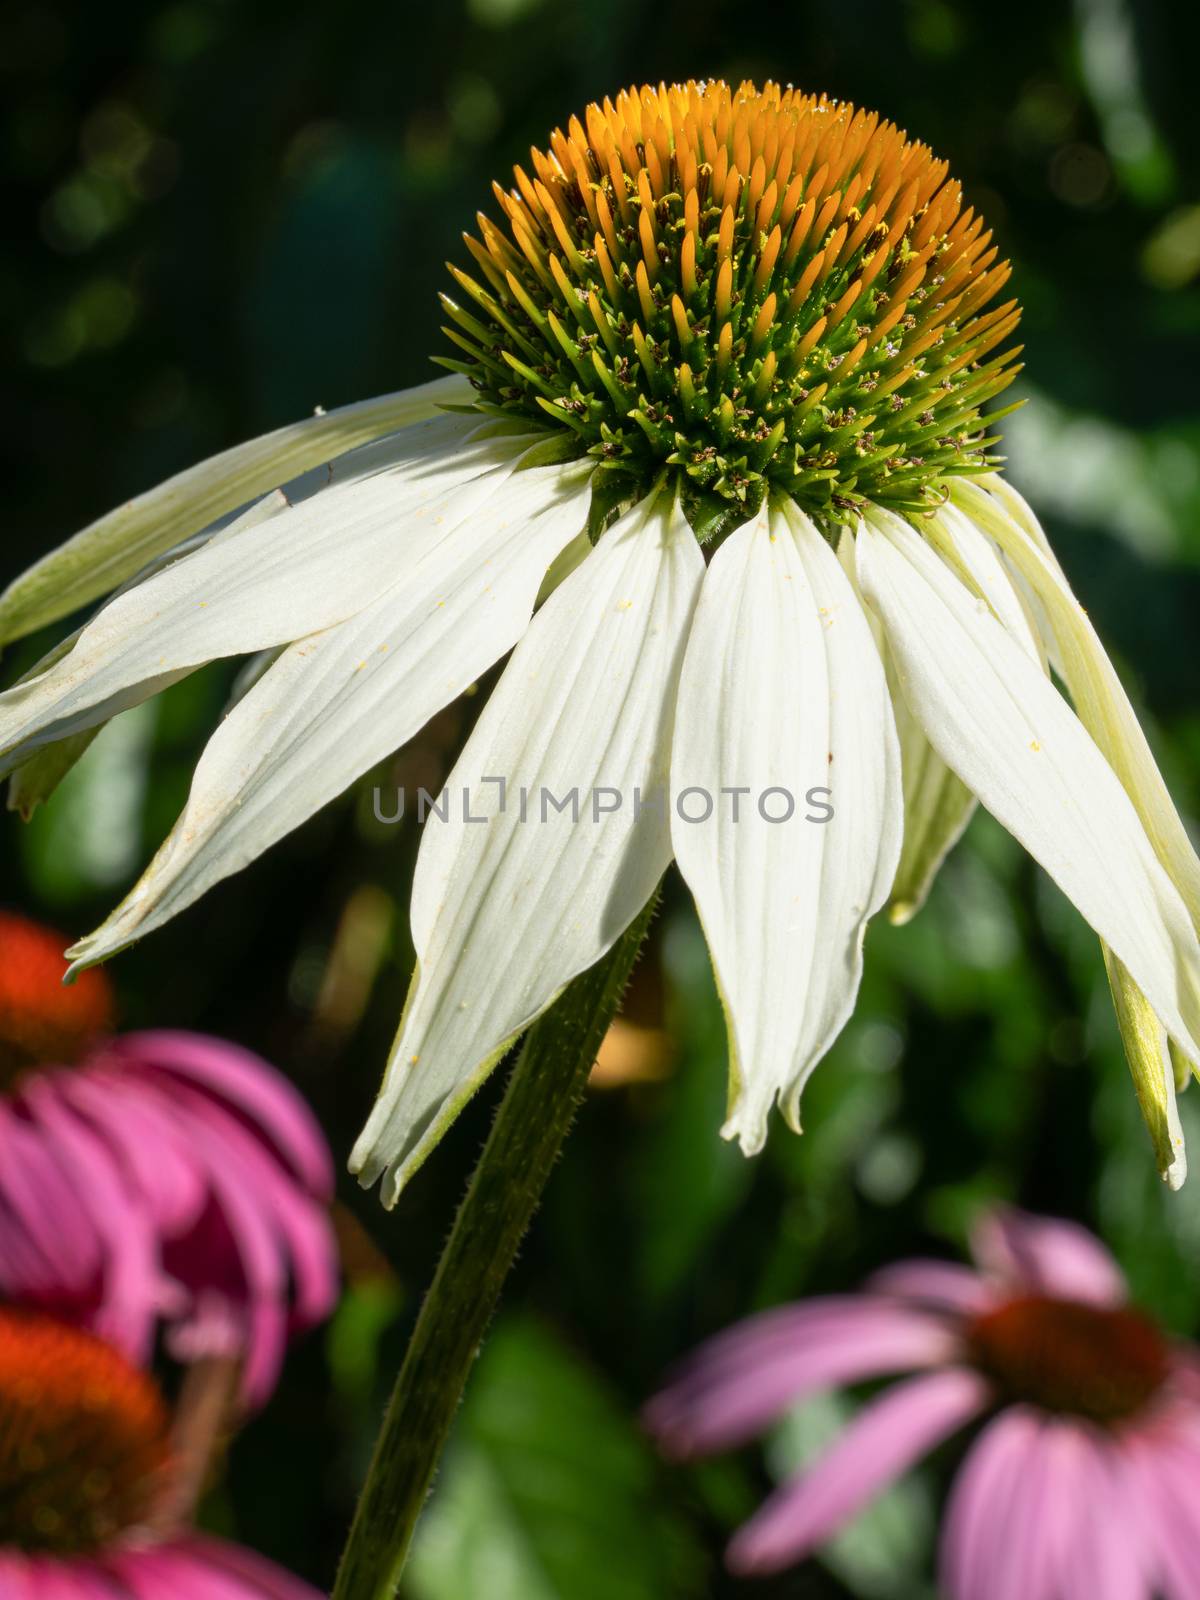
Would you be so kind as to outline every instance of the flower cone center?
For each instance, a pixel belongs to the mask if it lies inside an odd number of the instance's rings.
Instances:
[[[872,112],[777,86],[692,83],[630,90],[589,108],[515,170],[513,188],[494,187],[500,221],[480,215],[478,237],[466,237],[476,274],[452,269],[464,298],[443,300],[453,324],[445,330],[468,359],[445,363],[469,374],[486,409],[560,426],[615,479],[641,491],[662,470],[675,471],[696,506],[715,502],[741,521],[773,483],[814,513],[844,514],[869,499],[901,509],[928,508],[947,475],[987,471],[990,459],[978,408],[1013,377],[1013,351],[985,360],[1018,322],[1015,301],[983,312],[1009,274],[983,226],[933,153]]]
[[[146,1523],[161,1490],[167,1457],[167,1414],[155,1384],[100,1340],[45,1316],[0,1308],[0,1547],[57,1554],[85,1554],[102,1549],[121,1534]]]
[[[1030,1296],[1013,1300],[973,1321],[967,1337],[975,1362],[1010,1399],[1029,1402],[1048,1411],[1078,1415],[1099,1422],[1114,1422],[1139,1411],[1154,1397],[1169,1375],[1168,1345],[1157,1328],[1136,1310],[1104,1308],[1046,1297]]]
[[[16,915],[0,912],[0,1046],[0,1092],[9,1089],[33,1066],[72,1064],[101,1036],[111,1029],[113,1018],[112,994],[106,979],[99,971],[86,971],[68,989],[62,981],[67,965],[61,953],[66,940],[60,935]]]

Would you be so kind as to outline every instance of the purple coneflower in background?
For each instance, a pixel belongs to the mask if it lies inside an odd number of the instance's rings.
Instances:
[[[817,1390],[916,1371],[866,1403],[832,1447],[805,1472],[780,1487],[732,1539],[727,1560],[735,1572],[760,1575],[795,1563],[821,1545],[921,1457],[970,1423],[988,1419],[956,1476],[943,1526],[940,1581],[947,1600],[1193,1600],[1200,1595],[1200,1368],[1193,1348],[1176,1346],[1128,1302],[1123,1277],[1102,1244],[1079,1226],[1006,1209],[987,1214],[972,1239],[976,1269],[930,1260],[901,1261],[876,1275],[861,1293],[784,1306],[742,1322],[702,1346],[647,1408],[647,1423],[665,1450],[676,1457],[699,1456],[741,1444]]]
[[[112,999],[104,976],[92,972],[64,991],[60,937],[20,917],[0,913],[0,1149],[0,1297],[35,1304],[85,1325],[138,1361],[146,1359],[160,1321],[176,1360],[235,1359],[241,1363],[241,1399],[250,1406],[263,1402],[275,1383],[289,1332],[314,1324],[331,1309],[336,1293],[336,1254],[327,1208],[332,1189],[331,1161],[323,1136],[300,1096],[282,1076],[258,1057],[226,1041],[172,1030],[112,1035]]]
[[[176,1503],[172,1491],[175,1462],[169,1414],[152,1379],[95,1336],[36,1312],[0,1307],[0,1594],[7,1600],[319,1600],[315,1590],[252,1552],[180,1527],[166,1509]]]

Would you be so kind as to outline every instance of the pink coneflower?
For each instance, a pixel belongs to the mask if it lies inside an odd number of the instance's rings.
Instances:
[[[988,1418],[955,1479],[942,1533],[941,1582],[945,1600],[1191,1600],[1200,1595],[1200,1373],[1193,1348],[1175,1346],[1127,1300],[1123,1277],[1101,1243],[1075,1225],[1005,1209],[988,1214],[976,1231],[972,1250],[978,1269],[924,1259],[900,1262],[876,1275],[862,1293],[781,1307],[737,1325],[700,1348],[647,1410],[647,1423],[669,1454],[686,1458],[741,1444],[799,1400],[828,1387],[916,1371],[868,1402],[823,1458],[772,1496],[731,1541],[727,1563],[739,1574],[763,1574],[794,1564],[823,1543],[918,1459],[967,1425]]]
[[[92,971],[64,991],[60,937],[21,918],[0,913],[0,1259],[0,1297],[36,1304],[89,1327],[137,1361],[146,1359],[160,1321],[176,1359],[235,1358],[240,1361],[242,1399],[251,1406],[266,1399],[278,1373],[289,1331],[314,1324],[329,1311],[336,1293],[335,1249],[326,1207],[332,1188],[331,1160],[323,1138],[301,1097],[267,1062],[225,1041],[173,1030],[111,1035],[112,1001],[104,976]]]
[[[6,1600],[317,1600],[316,1591],[267,1561],[233,1545],[163,1525],[161,1510],[174,1474],[169,1417],[154,1381],[93,1335],[35,1312],[0,1308],[0,1592]]]

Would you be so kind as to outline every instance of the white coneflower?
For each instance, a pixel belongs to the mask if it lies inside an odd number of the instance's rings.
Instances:
[[[979,408],[1013,376],[1014,302],[985,310],[1009,274],[943,163],[872,113],[789,90],[712,83],[632,89],[557,130],[467,242],[476,275],[455,271],[462,299],[446,301],[458,377],[313,421],[213,459],[99,521],[14,584],[0,606],[0,637],[14,637],[132,578],[76,638],[0,700],[0,744],[29,804],[102,720],[216,657],[272,652],[205,749],[185,812],[141,881],[107,922],[71,952],[83,964],[107,958],[247,863],[398,746],[515,644],[450,780],[450,815],[426,824],[413,888],[412,931],[419,962],[381,1094],[352,1160],[365,1183],[387,1174],[390,1199],[514,1038],[635,919],[673,855],[696,898],[728,1016],[733,1080],[725,1133],[758,1150],[774,1101],[796,1127],[801,1086],[853,1008],[867,919],[888,901],[898,921],[912,913],[978,797],[1044,866],[1103,939],[1124,1036],[1163,1172],[1177,1183],[1184,1169],[1168,1040],[1190,1061],[1200,1056],[1200,868],[1113,670],[1027,506],[997,477]],[[180,540],[341,448],[328,473],[189,543]]]

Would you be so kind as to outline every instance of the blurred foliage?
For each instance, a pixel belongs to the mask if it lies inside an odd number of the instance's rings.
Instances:
[[[441,1489],[421,1527],[406,1582],[415,1600],[458,1600],[467,1595],[487,1595],[489,1600],[554,1600],[567,1593],[575,1600],[659,1600],[663,1594],[698,1595],[698,1551],[676,1514],[664,1509],[655,1493],[657,1469],[652,1447],[595,1376],[535,1322],[509,1316],[485,1348],[445,1466]]]
[[[4,175],[11,240],[0,266],[7,392],[5,577],[111,504],[211,450],[312,410],[423,379],[438,343],[436,289],[490,180],[585,101],[638,78],[771,75],[874,105],[945,155],[1013,258],[1025,317],[1027,406],[1005,426],[1013,477],[1037,502],[1085,604],[1114,648],[1183,808],[1200,803],[1200,406],[1194,376],[1200,365],[1200,127],[1193,110],[1194,11],[1166,0],[1015,0],[1001,10],[945,0],[800,0],[748,9],[734,0],[450,0],[433,7],[130,0],[102,8],[13,0],[0,21]],[[804,1459],[832,1413],[800,1416],[772,1446],[683,1471],[654,1462],[633,1419],[666,1366],[697,1339],[761,1304],[850,1286],[891,1256],[958,1249],[973,1209],[997,1195],[1082,1218],[1110,1239],[1143,1301],[1182,1333],[1200,1319],[1200,1188],[1170,1198],[1157,1183],[1120,1054],[1094,938],[998,828],[978,818],[912,927],[873,929],[860,1008],[806,1096],[806,1136],[779,1129],[753,1164],[718,1141],[726,1064],[719,1010],[692,910],[674,883],[630,1001],[630,1018],[677,1042],[667,1074],[593,1094],[550,1190],[476,1380],[407,1588],[414,1600],[503,1595],[886,1597],[889,1566],[922,1579],[945,1461],[837,1542],[827,1561],[753,1586],[723,1576],[719,1553],[730,1528],[770,1487],[768,1463]],[[231,1035],[273,1057],[313,1100],[340,1157],[364,1114],[399,1011],[411,959],[404,912],[417,832],[373,821],[368,788],[334,806],[115,966],[127,1026],[167,1022]],[[389,1218],[345,1181],[339,1211],[349,1289],[332,1327],[297,1350],[276,1401],[239,1437],[207,1520],[327,1585],[386,1388],[498,1090],[498,1078],[468,1111]],[[58,797],[27,829],[5,819],[4,896],[76,933],[96,924],[175,817],[200,743],[228,695],[233,668],[202,673],[102,735]],[[436,787],[479,701],[447,711],[377,779]],[[1200,1089],[1183,1107],[1200,1154]],[[12,650],[14,674],[50,640]]]

